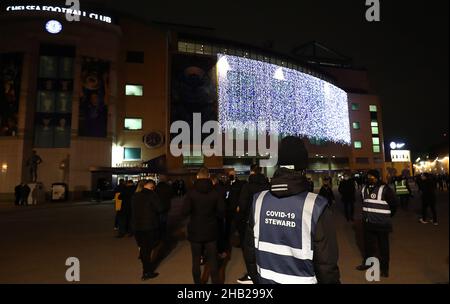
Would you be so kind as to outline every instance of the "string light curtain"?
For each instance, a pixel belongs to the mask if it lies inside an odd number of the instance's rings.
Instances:
[[[267,132],[275,131],[288,135],[296,135],[325,140],[343,144],[351,144],[347,96],[346,92],[330,83],[305,73],[295,70],[264,62],[246,58],[222,54],[218,54],[217,70],[218,84],[219,122],[223,130],[229,130],[236,127],[241,128],[263,121]]]

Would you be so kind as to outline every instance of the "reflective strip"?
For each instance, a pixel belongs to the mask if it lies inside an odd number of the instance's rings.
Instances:
[[[289,189],[287,188],[277,188],[273,189],[272,187],[271,191],[285,191]]]
[[[364,200],[364,195],[366,187],[365,185],[362,189],[361,194],[362,192],[362,197]]]
[[[267,269],[261,268],[257,266],[258,273],[259,273],[261,277],[270,280],[274,281],[281,284],[317,284],[317,280],[315,276],[309,277],[304,277],[284,274],[272,271]]]
[[[384,185],[381,185],[379,188],[378,194],[377,196],[377,200],[381,200],[382,198],[382,194],[384,187]]]
[[[255,247],[258,248],[259,241],[260,227],[260,217],[262,202],[265,196],[268,192],[268,190],[264,191],[263,191],[259,194],[255,204],[255,212],[254,216],[255,222],[254,229],[254,233]]]
[[[391,211],[389,210],[378,209],[363,207],[363,211],[375,213],[387,214],[391,214]]]
[[[364,199],[364,202],[378,204],[384,205],[388,205],[389,204],[385,201],[381,200],[368,199]]]
[[[313,193],[309,192],[306,197],[304,204],[302,215],[302,250],[306,252],[307,251],[311,251],[311,255],[312,255],[311,244],[311,226],[312,216],[314,205],[317,196],[318,195]]]
[[[288,187],[288,184],[279,184],[275,185],[271,185],[272,188],[277,187]]]
[[[258,248],[261,251],[263,251],[275,254],[287,256],[291,256],[302,260],[312,260],[313,258],[313,251],[309,250],[300,249],[284,245],[280,245],[266,242],[260,242]]]

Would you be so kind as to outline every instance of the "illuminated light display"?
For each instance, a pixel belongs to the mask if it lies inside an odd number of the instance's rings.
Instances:
[[[222,54],[218,54],[217,70],[218,84],[219,122],[223,130],[260,123],[264,123],[267,131],[272,132],[277,131],[286,135],[296,135],[317,138],[343,144],[350,144],[351,140],[347,98],[347,93],[341,89],[325,81],[310,75],[291,69],[264,62],[241,57]]]

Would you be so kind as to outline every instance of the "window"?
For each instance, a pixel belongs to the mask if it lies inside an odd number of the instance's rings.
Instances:
[[[378,122],[376,121],[371,121],[371,127],[378,127]]]
[[[379,137],[373,137],[372,140],[373,145],[379,145],[380,144]]]
[[[376,163],[383,163],[383,159],[381,158],[373,158],[373,162]]]
[[[376,153],[380,153],[380,145],[373,145],[373,152]]]
[[[142,119],[140,118],[125,118],[124,123],[124,128],[127,130],[141,130],[142,128]]]
[[[141,148],[129,148],[125,147],[124,150],[124,160],[141,160]]]
[[[144,63],[144,52],[136,51],[128,51],[126,55],[126,61],[129,63]]]
[[[377,106],[375,105],[369,105],[369,111],[372,112],[377,112]]]
[[[357,103],[351,103],[351,110],[359,110],[359,104]]]
[[[378,135],[379,134],[379,130],[378,127],[371,127],[372,131],[373,136],[374,135]]]
[[[360,123],[358,122],[353,122],[352,126],[353,124],[353,129],[358,130],[360,129]]]
[[[354,141],[354,148],[357,149],[361,149],[362,147],[362,142],[360,141]]]
[[[361,164],[368,164],[369,162],[369,158],[364,158],[358,157],[355,159],[356,163]]]
[[[125,92],[126,96],[143,96],[143,86],[141,85],[135,85],[127,84],[125,88]]]

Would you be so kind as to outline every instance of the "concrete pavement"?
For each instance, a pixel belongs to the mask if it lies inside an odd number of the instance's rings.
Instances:
[[[66,269],[65,262],[68,257],[78,257],[81,265],[81,283],[140,283],[141,267],[134,238],[115,239],[113,230],[114,212],[112,203],[87,203],[60,203],[28,207],[0,206],[0,283],[66,283],[65,276]],[[439,226],[419,224],[417,212],[420,208],[420,203],[417,195],[412,199],[409,211],[400,210],[394,219],[394,232],[391,236],[391,276],[387,279],[382,279],[381,283],[449,283],[449,265],[448,192],[438,192],[438,206]],[[179,217],[180,200],[175,200],[169,223],[174,226],[173,241],[158,269],[160,276],[144,283],[192,283],[191,272],[191,259],[189,243],[185,238],[185,221]],[[354,223],[347,223],[344,218],[341,204],[338,200],[334,210],[340,255],[339,264],[343,283],[367,283],[363,272],[355,271],[355,266],[362,262],[359,248],[361,231],[360,215]],[[226,270],[226,283],[233,283],[244,273],[244,262],[239,248],[234,248],[231,259]],[[361,207],[357,204],[355,214],[359,214]]]

